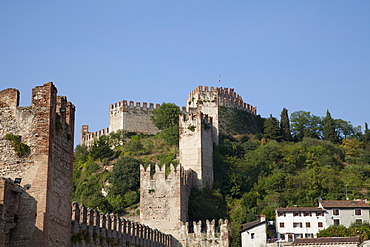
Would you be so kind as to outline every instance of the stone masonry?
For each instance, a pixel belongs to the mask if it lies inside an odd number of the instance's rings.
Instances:
[[[70,246],[70,240],[71,219],[72,175],[75,107],[63,96],[57,96],[57,90],[51,81],[32,90],[32,105],[28,107],[19,107],[19,91],[15,89],[7,89],[0,91],[0,176],[13,179],[22,178],[20,186],[27,188],[27,193],[22,193],[18,210],[13,214],[15,226],[7,229],[4,234],[9,234],[8,243],[12,246]],[[10,140],[6,139],[8,135],[21,137],[21,142],[29,147],[29,152],[20,155]]]
[[[110,126],[109,128],[111,132],[115,132],[122,129],[131,132],[136,132],[146,134],[155,134],[160,131],[155,127],[150,118],[153,114],[153,112],[156,108],[160,106],[159,104],[154,105],[153,103],[148,104],[144,102],[145,103],[136,102],[136,105],[132,100],[127,103],[126,99],[117,103],[110,105]]]
[[[212,187],[213,183],[213,143],[215,142],[213,138],[213,132],[214,130],[212,118],[209,117],[201,112],[192,112],[179,116],[179,150],[180,164],[187,170],[191,169],[193,172],[193,185],[201,188],[208,187]]]
[[[130,132],[134,132],[146,134],[156,134],[161,131],[155,126],[151,120],[151,116],[152,116],[155,109],[161,105],[158,104],[154,105],[153,103],[149,103],[143,102],[144,103],[129,101],[124,100],[110,105],[110,121],[109,128],[105,128],[94,132],[89,132],[89,125],[83,125],[81,131],[80,144],[84,143],[85,145],[90,146],[95,139],[103,135],[107,135],[111,132],[116,132],[119,130],[124,130]]]
[[[257,114],[257,108],[249,104],[245,103],[240,95],[235,93],[234,89],[222,88],[223,87],[217,88],[205,86],[204,88],[201,86],[199,86],[191,92],[187,100],[187,106],[186,111],[189,112],[194,112],[192,111],[201,112],[213,118],[213,125],[215,129],[213,132],[213,140],[218,146],[219,138],[218,140],[220,123],[219,120],[219,106],[231,107],[240,109],[246,111],[255,115]]]
[[[185,171],[181,165],[175,167],[170,163],[170,172],[166,176],[165,165],[161,168],[157,165],[155,167],[154,175],[150,165],[145,168],[141,165],[140,174],[140,222],[154,228],[156,228],[163,232],[171,234],[176,238],[177,233],[176,228],[180,221],[187,222],[188,218],[188,202],[191,185],[191,171]]]

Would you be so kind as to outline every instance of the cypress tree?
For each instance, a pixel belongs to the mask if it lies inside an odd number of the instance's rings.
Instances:
[[[367,151],[370,151],[370,130],[368,129],[368,125],[365,121],[365,128],[364,139],[365,147]]]
[[[274,117],[270,114],[270,118],[266,119],[266,120],[264,124],[264,136],[267,138],[275,140],[280,140],[281,138],[280,134],[279,121]]]
[[[327,110],[326,115],[323,119],[323,132],[324,140],[327,140],[332,142],[333,143],[337,143],[338,141],[338,136],[336,132],[334,119],[332,118],[330,113],[329,110]]]
[[[287,141],[291,141],[292,139],[292,137],[290,127],[290,123],[288,115],[288,110],[285,108],[284,107],[280,115],[280,131],[282,139],[282,140]]]

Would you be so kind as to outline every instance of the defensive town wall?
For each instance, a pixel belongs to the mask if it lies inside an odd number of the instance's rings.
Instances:
[[[156,134],[160,131],[153,123],[150,118],[153,114],[153,111],[161,105],[159,104],[154,105],[153,102],[149,104],[145,102],[141,104],[140,102],[136,102],[136,104],[132,101],[127,102],[125,99],[121,101],[110,105],[110,123],[109,128],[110,132],[115,132],[118,130],[124,130],[130,132],[136,132],[146,134]]]
[[[15,89],[6,89],[0,92],[0,175],[10,179],[0,179],[0,246],[25,246],[29,247],[58,246],[201,246],[229,246],[229,226],[227,221],[220,223],[219,230],[215,229],[214,223],[208,221],[205,229],[198,223],[193,226],[193,231],[187,228],[188,206],[188,202],[194,171],[190,170],[185,171],[183,167],[170,165],[168,175],[165,168],[156,167],[153,172],[150,167],[140,169],[141,183],[141,224],[128,221],[110,214],[106,215],[74,203],[71,211],[74,119],[75,107],[63,96],[57,96],[57,90],[51,81],[41,86],[34,88],[32,92],[32,105],[28,107],[19,107],[19,91]],[[207,130],[207,126],[212,126],[212,119],[200,113],[187,123],[195,124],[195,128]],[[209,142],[212,134],[206,134]],[[83,128],[88,133],[88,126]],[[149,222],[145,226],[142,222]]]
[[[72,226],[71,247],[83,247],[87,246],[92,247],[110,246],[121,247],[133,246],[152,247],[164,247],[171,246],[172,241],[172,236],[169,234],[165,234],[157,230],[136,222],[132,222],[112,214],[104,214],[74,202],[72,205]]]
[[[87,146],[91,146],[94,140],[99,138],[104,135],[108,135],[109,133],[109,128],[104,128],[104,129],[93,132],[89,132],[89,125],[83,125],[80,134],[81,134],[80,139],[81,143],[83,143]]]
[[[63,96],[57,96],[57,90],[51,81],[41,86],[35,87],[32,91],[32,105],[28,107],[19,107],[19,90],[10,88],[0,91],[0,177],[6,177],[16,181],[19,185],[28,189],[27,192],[13,200],[21,200],[18,208],[6,218],[5,228],[2,228],[0,235],[6,235],[7,243],[11,246],[68,246],[70,242],[71,216],[70,204],[72,196],[72,173],[75,107]],[[20,193],[20,187],[4,181],[2,193]],[[12,199],[5,199],[2,208],[9,208],[8,202]],[[10,191],[7,187],[13,187]]]
[[[212,187],[213,183],[213,143],[215,142],[213,138],[213,132],[215,129],[213,125],[213,119],[207,115],[200,112],[190,112],[179,117],[179,152],[180,162],[185,170],[191,169],[193,172],[193,178],[192,180],[193,186],[197,186],[201,188],[208,187]]]
[[[231,235],[231,228],[229,223],[227,219],[225,220],[220,219],[217,226],[215,220],[209,221],[208,219],[203,226],[201,221],[197,222],[193,222],[192,227],[192,232],[188,222],[180,222],[180,236],[178,240],[183,247],[188,246],[214,247],[230,247],[231,245],[230,239]]]

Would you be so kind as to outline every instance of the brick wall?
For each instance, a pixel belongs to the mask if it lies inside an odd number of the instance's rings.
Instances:
[[[15,89],[6,89],[0,92],[0,176],[13,179],[22,178],[21,186],[30,185],[28,192],[29,197],[21,199],[22,216],[19,223],[14,229],[10,243],[19,246],[69,246],[70,242],[69,236],[71,212],[70,207],[72,189],[72,175],[74,128],[74,116],[75,108],[65,97],[57,96],[57,90],[51,81],[41,86],[35,87],[32,91],[32,105],[28,107],[19,107],[19,91]],[[22,143],[29,146],[30,152],[22,156],[18,155],[11,142],[5,138],[7,134],[20,135]],[[34,210],[33,216],[28,214]],[[24,231],[25,226],[30,227]]]

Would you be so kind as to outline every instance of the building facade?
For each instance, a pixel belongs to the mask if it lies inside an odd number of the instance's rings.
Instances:
[[[323,209],[327,212],[326,217],[326,223],[328,226],[333,225],[342,225],[348,228],[351,224],[356,223],[360,224],[366,222],[370,222],[369,213],[370,208],[369,204],[365,201],[341,201],[325,200],[323,201],[319,201],[319,207]]]
[[[267,242],[266,235],[266,223],[265,218],[263,215],[259,220],[253,221],[242,225],[242,230],[240,231],[241,237],[241,246],[244,247],[257,247],[266,246],[266,240]]]
[[[326,215],[327,213],[324,209],[320,208],[310,207],[294,207],[290,208],[276,208],[276,224],[277,238],[283,241],[291,242],[292,241],[299,238],[313,238],[317,236],[318,231],[323,229],[327,227]]]
[[[351,224],[356,223],[361,224],[365,222],[369,222],[369,215],[370,205],[365,201],[333,201],[325,200],[323,201],[319,201],[319,207],[303,207],[281,208],[276,208],[276,229],[279,240],[285,242],[291,242],[303,238],[316,238],[319,231],[333,225],[342,225],[348,228]]]

